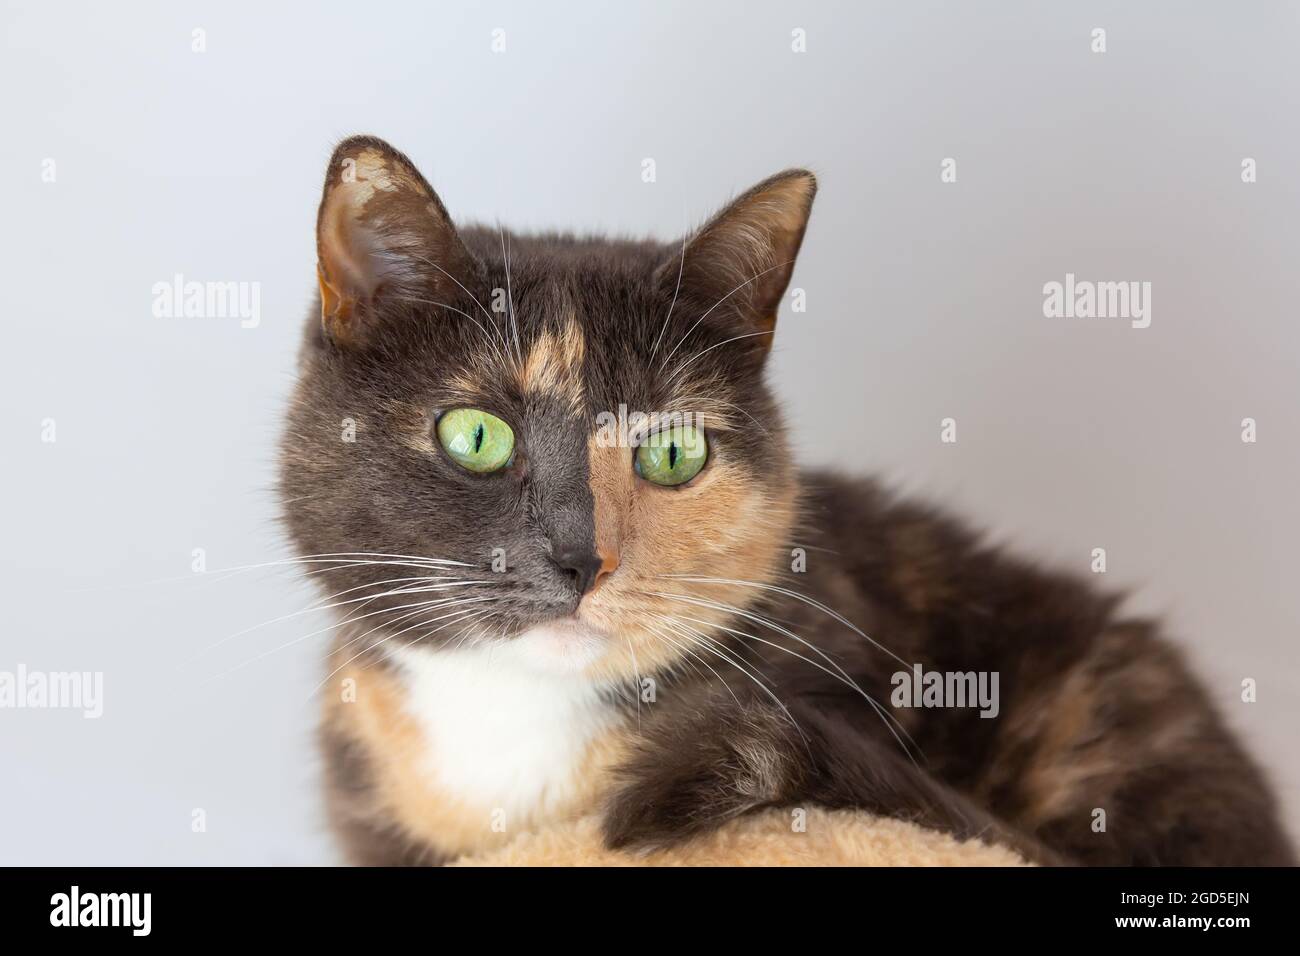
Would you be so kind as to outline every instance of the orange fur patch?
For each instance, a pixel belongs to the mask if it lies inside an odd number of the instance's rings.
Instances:
[[[519,386],[526,393],[556,394],[564,397],[575,412],[584,410],[585,394],[583,379],[583,363],[585,356],[585,337],[577,322],[570,315],[557,333],[546,329],[534,341],[519,374]]]
[[[597,547],[618,549],[620,568],[584,601],[579,616],[617,637],[606,658],[593,668],[605,679],[621,679],[683,664],[690,658],[687,648],[718,667],[729,667],[693,629],[715,639],[727,636],[715,628],[731,615],[725,606],[746,607],[763,593],[754,587],[738,584],[683,581],[673,575],[770,584],[779,576],[784,547],[795,519],[795,488],[789,477],[779,481],[774,492],[766,492],[737,464],[715,454],[697,478],[678,489],[660,488],[638,478],[633,470],[631,448],[599,447],[594,437],[588,442],[591,467],[590,485],[595,501]]]

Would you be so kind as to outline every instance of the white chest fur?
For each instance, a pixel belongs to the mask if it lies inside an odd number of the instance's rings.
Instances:
[[[510,645],[453,650],[406,648],[397,653],[407,690],[406,707],[420,727],[427,748],[422,767],[437,788],[473,807],[504,812],[507,819],[539,816],[563,805],[576,789],[593,740],[613,722],[613,712],[601,699],[598,686],[577,672],[543,668]]]

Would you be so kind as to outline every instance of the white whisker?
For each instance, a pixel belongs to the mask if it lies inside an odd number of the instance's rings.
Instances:
[[[417,627],[460,614],[472,613],[461,610],[457,610],[447,615],[427,621],[421,622],[387,636],[377,643],[362,650],[329,673],[324,680],[314,687],[308,696],[308,700],[327,684],[333,677],[350,664],[368,652],[372,651],[392,639]],[[476,603],[493,600],[492,597],[479,598],[462,600],[461,604]]]
[[[666,318],[652,350],[651,361],[655,357],[664,335],[668,329],[671,318],[680,290],[684,266],[685,253],[688,242],[686,236],[683,236],[679,269],[675,290]]]
[[[746,280],[726,294],[700,316],[682,337],[674,348],[665,358],[661,364],[660,371],[664,370],[668,362],[682,345],[709,314],[738,291],[769,272],[790,264],[790,260],[768,268]]]

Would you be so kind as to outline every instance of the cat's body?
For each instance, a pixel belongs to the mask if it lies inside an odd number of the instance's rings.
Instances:
[[[761,805],[856,807],[1007,843],[1039,861],[1138,864],[1286,863],[1293,859],[1267,787],[1173,649],[1147,623],[1115,620],[1115,602],[1074,581],[995,554],[945,517],[891,500],[870,483],[799,470],[788,457],[779,413],[762,380],[762,362],[812,199],[811,176],[787,173],[753,189],[681,247],[456,232],[432,191],[402,156],[376,140],[352,139],[336,152],[319,222],[323,325],[313,320],[285,447],[285,511],[296,543],[347,602],[325,682],[324,740],[331,814],[350,858],[359,862],[440,862],[503,842],[522,830],[589,813],[603,814],[608,842],[630,849],[664,847]],[[678,486],[648,480],[633,445],[600,440],[596,421],[620,408],[696,412],[708,437],[708,463]],[[513,430],[510,459],[481,474],[459,467],[436,425],[452,408],[488,409]],[[967,676],[997,691],[989,705],[898,706],[897,689],[919,672]]]
[[[854,689],[811,664],[835,667],[799,641],[741,619],[735,626],[777,646],[734,640],[728,650],[771,687],[800,722],[804,707],[823,715],[813,739],[843,750],[854,736],[871,742],[869,760],[885,759],[878,781],[860,768],[844,780],[800,778],[808,766],[797,735],[777,722],[747,728],[736,705],[770,712],[772,700],[734,667],[706,658],[659,679],[654,703],[639,701],[643,687],[613,687],[540,667],[529,655],[487,647],[453,652],[410,648],[380,663],[363,657],[354,675],[371,699],[359,705],[330,700],[325,742],[331,765],[349,776],[335,781],[338,818],[356,859],[372,862],[438,862],[498,844],[524,829],[601,811],[625,779],[618,767],[641,754],[649,792],[625,799],[617,821],[652,845],[679,837],[693,806],[712,808],[695,823],[704,827],[761,804],[860,806],[972,835],[989,826],[977,807],[1075,862],[1120,864],[1266,864],[1292,861],[1259,772],[1227,733],[1177,653],[1147,622],[1115,620],[1112,601],[1095,596],[1080,582],[1048,575],[981,549],[970,535],[927,510],[891,501],[871,484],[818,474],[805,477],[813,489],[804,536],[811,568],[779,584],[837,611],[869,634],[888,635],[890,650],[930,671],[999,673],[998,718],[984,719],[974,699],[967,708],[891,708],[892,680],[903,666],[821,609],[775,592],[751,610],[827,653],[852,682],[896,715],[920,767],[955,791],[892,806],[892,777],[914,773],[893,733]],[[748,751],[758,786],[737,799],[730,774],[701,778],[699,768],[744,766],[723,756]],[[415,838],[376,842],[368,826],[383,820]],[[377,706],[393,709],[358,738],[354,717]],[[355,763],[342,756],[360,745],[385,756]],[[1034,857],[1036,848],[1003,833],[1007,842]],[[1105,810],[1105,832],[1096,832],[1097,809]]]

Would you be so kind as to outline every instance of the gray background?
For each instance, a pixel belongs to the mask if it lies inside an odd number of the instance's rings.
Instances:
[[[308,863],[334,860],[318,811],[311,737],[324,622],[299,617],[231,638],[237,631],[306,606],[311,594],[292,573],[262,569],[226,579],[190,573],[191,550],[206,548],[209,570],[266,561],[288,554],[274,524],[273,447],[314,276],[313,223],[326,157],[337,138],[362,130],[384,136],[416,158],[457,218],[676,237],[733,193],[785,166],[810,165],[823,185],[794,284],[807,290],[808,312],[782,315],[773,369],[806,461],[877,471],[900,488],[943,501],[1032,555],[1085,572],[1093,546],[1109,549],[1108,586],[1134,588],[1134,609],[1165,614],[1224,710],[1273,772],[1294,828],[1300,821],[1297,632],[1300,554],[1296,283],[1300,34],[1296,3],[702,4],[335,4],[292,13],[263,4],[5,4],[0,62],[3,303],[3,608],[0,669],[103,670],[106,713],[96,722],[69,711],[0,711],[0,860],[7,863]],[[1153,283],[1153,324],[1043,318],[1042,287],[1065,276]],[[263,322],[153,318],[151,286],[180,272],[192,279],[261,282]],[[959,443],[940,444],[939,420],[957,418]],[[1242,677],[1259,681],[1259,703],[1239,702]],[[1090,53],[1090,30],[1108,29],[1108,53]],[[1244,416],[1259,420],[1257,445],[1238,438]],[[940,183],[942,158],[957,158],[958,183]],[[1259,183],[1241,183],[1240,161],[1257,159]],[[40,442],[42,419],[57,419],[57,443]],[[808,52],[790,51],[793,28],[807,29]],[[640,181],[644,157],[657,160],[658,182]],[[207,30],[207,53],[191,52],[193,28]],[[191,833],[192,809],[206,810],[207,832]],[[494,27],[506,29],[506,53],[489,49]],[[43,159],[57,161],[57,182],[41,182]]]

